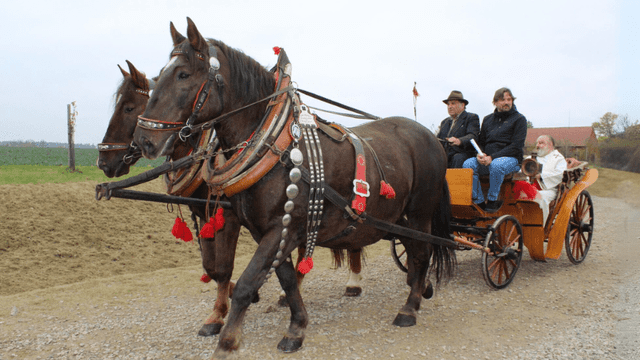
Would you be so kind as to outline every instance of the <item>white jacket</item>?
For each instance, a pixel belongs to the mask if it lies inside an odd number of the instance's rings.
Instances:
[[[564,156],[555,149],[544,157],[537,157],[536,159],[538,163],[542,164],[542,171],[538,180],[538,183],[543,190],[555,190],[562,181],[563,173],[567,168],[567,164]]]

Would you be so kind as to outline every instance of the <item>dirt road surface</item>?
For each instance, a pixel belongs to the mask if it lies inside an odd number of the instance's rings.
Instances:
[[[506,290],[494,291],[483,282],[479,252],[458,252],[459,266],[455,279],[440,288],[433,299],[423,301],[416,327],[397,328],[390,324],[408,295],[404,274],[392,262],[388,242],[382,241],[367,250],[368,258],[364,271],[364,293],[356,298],[343,297],[346,269],[333,269],[326,250],[319,250],[318,261],[304,283],[303,296],[310,320],[302,350],[292,354],[282,354],[275,348],[288,326],[289,310],[275,305],[280,289],[274,276],[260,291],[262,301],[251,306],[246,318],[242,345],[237,359],[640,359],[640,229],[640,211],[633,205],[618,199],[594,197],[596,225],[592,247],[584,264],[572,265],[563,253],[561,259],[535,263],[526,253],[514,282]],[[197,244],[177,242],[169,232],[176,213],[168,214],[164,205],[114,199],[98,202],[93,199],[93,184],[3,185],[0,189],[0,359],[210,359],[217,343],[217,337],[203,338],[196,333],[214,304],[215,284],[199,282],[202,272]],[[244,231],[238,251],[234,278],[238,277],[256,247]],[[158,191],[157,184],[148,184],[140,190]]]

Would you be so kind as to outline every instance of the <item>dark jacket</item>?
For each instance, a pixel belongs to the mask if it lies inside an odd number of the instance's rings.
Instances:
[[[452,122],[452,118],[448,117],[441,122],[440,128],[437,137],[443,140],[450,137],[455,137],[461,140],[461,146],[453,146],[443,142],[449,158],[456,153],[466,153],[470,156],[474,156],[476,152],[470,142],[471,138],[477,141],[477,137],[480,129],[480,124],[478,115],[473,113],[468,113],[465,109],[459,116],[456,122],[453,130],[449,133]]]
[[[494,159],[501,157],[515,157],[520,164],[523,159],[523,150],[527,133],[527,121],[524,115],[518,112],[514,104],[512,108],[509,112],[499,112],[496,110],[484,118],[478,139],[478,143],[484,153],[490,156]]]

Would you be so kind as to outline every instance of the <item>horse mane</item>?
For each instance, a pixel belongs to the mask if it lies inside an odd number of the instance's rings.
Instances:
[[[245,97],[248,103],[256,101],[274,92],[275,88],[275,80],[273,74],[255,60],[241,51],[228,46],[220,40],[212,39],[208,39],[209,43],[219,48],[222,53],[229,59],[231,76],[231,85],[235,94],[240,97]]]
[[[231,75],[231,79],[224,79],[225,86],[230,86],[236,98],[244,99],[247,104],[261,99],[274,92],[275,88],[275,80],[273,74],[251,57],[245,54],[240,50],[228,46],[223,42],[216,39],[208,38],[206,43],[217,47],[221,53],[225,55],[229,61],[229,70]],[[187,56],[190,66],[195,68],[204,66],[208,66],[195,56],[195,50],[186,39],[175,47]]]

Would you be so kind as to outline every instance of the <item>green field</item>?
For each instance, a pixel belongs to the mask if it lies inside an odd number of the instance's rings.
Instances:
[[[7,165],[33,165],[56,166],[68,166],[68,148],[50,148],[28,147],[16,147],[0,146],[0,166]],[[95,166],[99,154],[98,149],[75,149],[75,162],[76,166]],[[164,162],[164,158],[152,161],[142,158],[134,166],[138,167],[157,166]]]
[[[120,180],[148,170],[163,163],[165,158],[152,161],[145,159],[140,159],[131,169],[129,174],[117,179],[108,179],[96,165],[98,154],[98,149],[75,149],[76,161],[76,172],[68,172],[68,150],[64,148],[13,147],[0,146],[0,184],[55,183],[86,181],[108,182]]]

